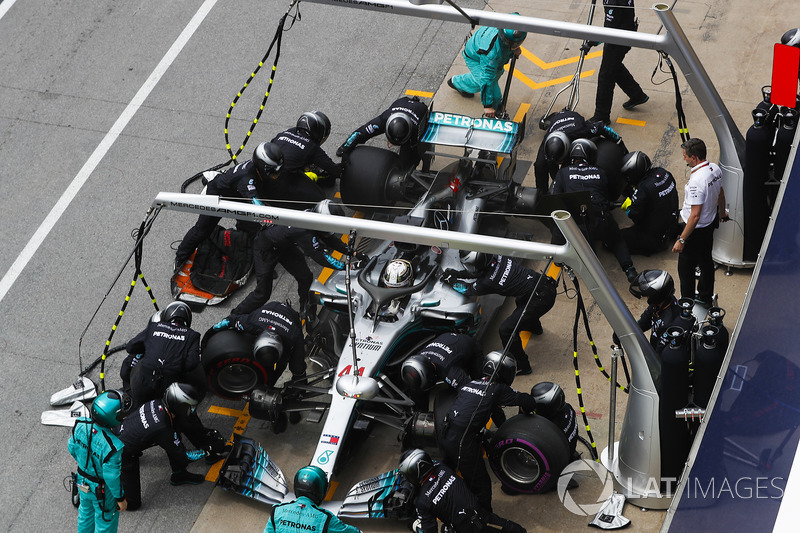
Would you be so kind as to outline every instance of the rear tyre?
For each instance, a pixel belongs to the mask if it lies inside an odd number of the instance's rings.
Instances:
[[[269,383],[270,376],[272,369],[261,365],[253,355],[253,336],[233,330],[223,330],[210,337],[202,353],[202,361],[209,389],[216,395],[224,398],[236,400],[249,393],[254,389]]]
[[[536,415],[517,415],[506,421],[495,434],[487,451],[489,462],[495,474],[508,492],[535,494],[547,492],[555,488],[559,476],[570,460],[570,448],[566,436],[556,425],[543,417]]]
[[[390,204],[387,194],[387,184],[391,173],[399,168],[399,156],[394,152],[372,146],[359,145],[349,154],[349,161],[344,170],[340,183],[341,200],[346,204],[377,205],[383,206]]]

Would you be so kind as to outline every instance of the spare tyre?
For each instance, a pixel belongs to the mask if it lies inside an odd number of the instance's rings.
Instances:
[[[373,146],[359,145],[350,154],[340,181],[340,190],[342,201],[346,204],[365,205],[369,206],[376,205],[380,206],[391,205],[387,193],[387,186],[390,175],[394,172],[399,172],[399,156],[394,152]]]
[[[557,483],[559,476],[570,460],[570,449],[569,444],[562,430],[546,418],[533,414],[529,415],[521,414],[509,419],[497,430],[487,450],[489,462],[495,474],[508,492],[535,494],[547,492],[554,489]]]
[[[209,390],[216,395],[228,399],[240,399],[243,395],[248,394],[255,388],[265,385],[271,385],[277,378],[276,372],[270,367],[266,367],[258,362],[253,354],[254,336],[235,330],[223,330],[207,337],[207,343],[202,351],[201,360],[204,369]]]

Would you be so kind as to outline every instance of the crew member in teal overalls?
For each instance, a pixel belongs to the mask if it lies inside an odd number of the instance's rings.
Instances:
[[[274,506],[263,533],[303,533],[311,531],[322,533],[362,533],[358,528],[345,524],[334,514],[320,507],[328,488],[327,477],[324,471],[317,466],[309,465],[298,470],[294,479],[294,490],[297,497],[294,501]]]
[[[520,56],[520,46],[528,34],[523,31],[482,26],[470,37],[465,46],[463,54],[469,73],[455,76],[447,81],[448,85],[465,97],[471,97],[476,93],[480,93],[485,116],[493,118],[497,112],[505,111],[497,108],[502,104],[502,94],[498,81],[503,73],[505,64],[509,62],[512,56]]]
[[[103,532],[114,532],[118,531],[119,511],[126,510],[127,504],[120,480],[123,443],[112,433],[111,428],[118,426],[131,403],[129,396],[118,390],[109,390],[98,395],[91,407],[91,419],[82,417],[77,420],[68,443],[68,450],[77,462],[77,482],[80,500],[77,528],[78,533]]]

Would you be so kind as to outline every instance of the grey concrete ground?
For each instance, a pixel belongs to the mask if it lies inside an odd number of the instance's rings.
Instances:
[[[131,248],[130,234],[159,190],[177,190],[185,177],[226,159],[222,129],[228,105],[264,53],[287,2],[217,3],[103,159],[0,301],[1,427],[0,530],[72,530],[76,516],[61,482],[74,466],[66,451],[67,429],[41,426],[38,419],[51,393],[68,385],[77,376],[79,355],[84,365],[99,355],[134,272],[129,265],[105,301],[106,292]],[[4,276],[124,109],[203,2],[194,0],[177,3],[16,3],[0,21],[0,212],[3,241],[0,269]],[[286,34],[275,87],[256,132],[261,139],[292,125],[299,112],[317,107],[329,114],[335,127],[326,147],[331,151],[356,127],[379,112],[406,89],[435,92],[435,108],[476,116],[482,111],[477,100],[463,100],[443,83],[449,76],[466,71],[458,51],[469,26],[302,4],[302,19]],[[742,132],[750,126],[750,112],[770,78],[772,46],[789,27],[783,22],[794,5],[786,1],[677,1],[675,14]],[[121,531],[261,531],[269,508],[204,484],[197,487],[169,487],[168,467],[160,451],[152,450],[143,461],[144,508],[121,516]],[[649,80],[658,60],[656,52],[632,50],[625,62],[652,99],[632,112],[622,111],[619,91],[611,118],[630,149],[643,149],[660,165],[672,170],[682,187],[689,175],[680,156],[672,82],[660,71]],[[519,157],[533,159],[543,134],[535,124],[563,83],[546,84],[574,74],[575,64],[550,65],[578,55],[578,41],[532,35],[524,45],[547,69],[527,58],[516,66],[532,83],[513,82],[509,110],[530,105],[527,135]],[[546,332],[528,347],[535,373],[515,383],[521,390],[543,379],[561,382],[574,406],[571,332],[575,300],[562,293],[553,311],[542,320]],[[556,495],[511,498],[496,490],[496,511],[525,525],[529,531],[572,531],[585,527],[589,519],[566,511]],[[179,239],[192,222],[189,216],[163,212],[146,243],[144,273],[162,303],[168,301],[167,280],[172,258],[169,243]],[[251,420],[244,434],[261,441],[289,476],[305,463],[319,428],[303,423],[276,439],[264,423]],[[580,347],[581,378],[594,439],[602,449],[608,434],[608,384],[596,370],[585,338]],[[392,433],[376,432],[364,448],[371,451],[338,478],[342,492],[358,480],[393,467],[399,447]],[[494,1],[486,8],[558,20],[586,22],[589,2]],[[735,270],[727,277],[719,270],[716,285],[730,326],[734,325],[748,286],[750,270]],[[679,77],[690,133],[707,141],[715,159],[713,130],[683,79]],[[112,345],[128,339],[141,328],[153,308],[139,286]],[[232,145],[240,142],[265,91],[266,77],[238,105],[232,125]],[[604,362],[608,361],[611,330],[587,294],[592,331]],[[591,115],[599,57],[587,60],[578,111]],[[634,532],[658,530],[665,513],[625,507]],[[624,278],[612,256],[600,250],[600,258],[635,316],[644,306],[627,293]],[[637,269],[664,268],[676,275],[676,257],[668,252],[647,258],[635,257]],[[241,295],[196,317],[196,329],[204,330],[227,313]],[[578,503],[595,503],[600,485],[588,476],[572,495]],[[637,8],[641,31],[657,32],[659,24],[645,3]],[[233,418],[217,414],[203,415],[210,425],[228,434],[233,428]],[[364,531],[405,531],[404,524],[358,523]],[[293,280],[284,275],[276,286],[276,297],[294,296]],[[514,228],[546,241],[541,224],[535,222]],[[110,359],[107,385],[116,386],[119,360]],[[242,408],[234,403],[210,401],[204,407]],[[78,344],[100,301],[104,304]],[[617,398],[618,414],[625,409],[625,397]],[[618,118],[638,120],[645,125],[616,122]]]

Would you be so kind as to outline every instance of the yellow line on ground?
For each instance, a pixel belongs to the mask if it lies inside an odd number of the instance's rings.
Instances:
[[[328,492],[326,494],[324,498],[325,501],[331,501],[338,485],[340,483],[337,481],[330,481]]]
[[[531,52],[523,47],[521,47],[521,55],[542,69],[546,70],[570,64],[577,63],[579,60],[579,56],[564,59],[553,62],[546,62],[539,58]],[[602,55],[602,50],[590,53],[585,56],[585,59],[591,59]]]
[[[526,347],[530,339],[531,335],[531,333],[527,331],[520,331],[519,335],[521,340],[523,349]]]
[[[524,104],[521,104],[516,113],[514,116],[513,121],[517,122],[521,121],[524,116],[530,108],[530,104],[526,103],[522,103]]]
[[[513,76],[534,90],[543,88],[568,82],[573,79],[574,75],[554,79],[539,83],[534,81],[522,73],[515,69]],[[591,69],[590,71],[582,72],[579,78],[585,78],[593,75],[595,71]]]
[[[618,123],[637,126],[643,127],[646,125],[646,121],[622,118],[617,118],[617,123]]]
[[[417,96],[431,98],[435,95],[431,92],[421,91],[411,90],[407,90],[406,89],[405,94],[412,96]]]

